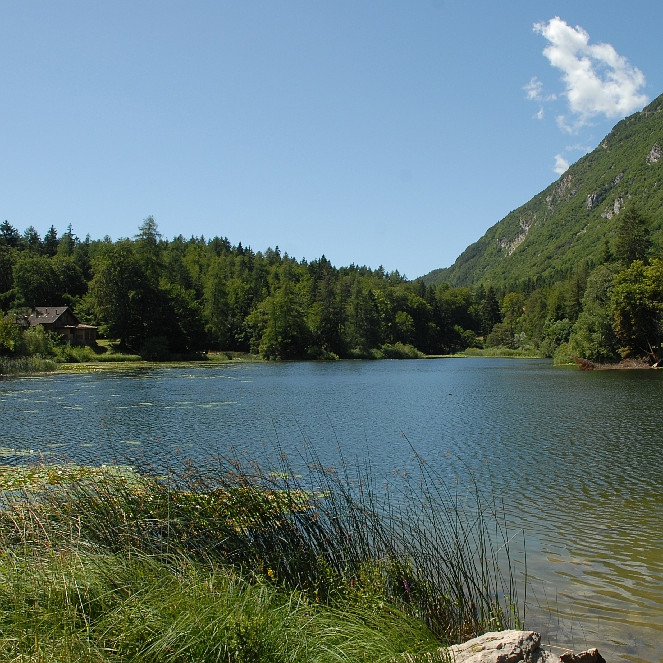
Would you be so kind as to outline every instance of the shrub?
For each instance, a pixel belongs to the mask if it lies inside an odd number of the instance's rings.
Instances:
[[[56,337],[51,333],[47,332],[41,324],[36,326],[28,328],[22,335],[21,354],[43,357],[54,356],[54,347],[57,341]]]
[[[8,316],[3,317],[0,312],[0,356],[7,355],[12,355],[20,348],[21,338],[21,333],[20,329],[14,320]]]
[[[54,349],[57,360],[62,362],[77,363],[96,361],[98,358],[93,348],[88,346],[76,346],[65,343],[57,345]]]
[[[393,344],[385,344],[381,346],[379,350],[375,351],[375,358],[384,359],[415,359],[424,357],[423,353],[422,353],[414,347],[408,344],[404,344],[400,342],[397,342]]]
[[[562,343],[555,352],[553,359],[555,365],[569,365],[574,363],[573,356],[574,358],[574,354],[571,347],[569,343]]]
[[[140,350],[140,355],[142,359],[149,361],[159,361],[167,359],[169,355],[169,346],[168,339],[164,336],[157,336],[155,337],[151,337],[146,340]]]
[[[561,345],[568,342],[571,332],[573,324],[567,317],[561,320],[548,319],[544,324],[543,329],[543,339],[540,345],[541,354],[545,357],[554,357],[557,350]]]

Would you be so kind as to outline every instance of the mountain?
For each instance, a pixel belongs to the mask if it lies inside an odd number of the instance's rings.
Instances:
[[[550,284],[564,278],[578,266],[598,264],[614,237],[617,216],[622,209],[634,206],[647,223],[656,247],[661,245],[663,237],[663,94],[641,111],[621,120],[596,148],[573,165],[554,183],[490,228],[483,237],[466,249],[451,267],[435,270],[423,277],[425,283],[435,285],[446,282],[453,286],[469,286],[481,283],[508,290],[519,290],[527,283],[536,286]]]

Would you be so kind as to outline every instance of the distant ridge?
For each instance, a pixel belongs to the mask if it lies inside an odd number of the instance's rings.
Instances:
[[[453,286],[472,286],[480,283],[510,290],[519,290],[527,284],[538,287],[564,279],[579,264],[596,264],[615,231],[616,217],[623,208],[635,206],[649,225],[655,245],[659,245],[663,234],[663,94],[641,111],[621,120],[595,149],[573,165],[555,182],[490,228],[481,239],[469,246],[450,267],[434,270],[422,278],[426,284],[435,285],[446,282]]]

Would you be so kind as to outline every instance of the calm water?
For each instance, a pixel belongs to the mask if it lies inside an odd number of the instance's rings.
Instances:
[[[581,372],[556,368],[539,360],[449,359],[410,361],[260,364],[237,364],[78,375],[35,377],[0,381],[1,463],[15,463],[43,456],[107,462],[129,459],[176,463],[187,457],[202,460],[236,447],[262,459],[276,454],[279,447],[293,455],[308,443],[326,463],[338,463],[340,453],[347,458],[369,458],[376,473],[387,478],[412,461],[407,439],[438,473],[452,481],[473,472],[482,487],[503,499],[509,521],[525,532],[529,578],[526,623],[557,644],[579,649],[597,645],[607,661],[663,661],[663,442],[658,415],[663,399],[663,371]],[[515,555],[524,544],[513,541]]]

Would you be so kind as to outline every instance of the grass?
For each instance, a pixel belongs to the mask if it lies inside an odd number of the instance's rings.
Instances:
[[[54,350],[59,361],[66,363],[103,362],[123,362],[140,361],[141,357],[136,354],[129,354],[118,351],[116,344],[100,341],[93,346],[78,346],[66,344],[55,345]]]
[[[140,361],[141,357],[137,355],[118,352],[116,344],[106,341],[101,341],[94,346],[76,346],[58,341],[51,335],[45,334],[42,329],[41,333],[31,335],[36,338],[35,347],[25,354],[17,356],[6,356],[0,355],[0,375],[11,375],[50,372],[81,365],[98,366],[102,364],[114,364]]]
[[[3,648],[19,660],[54,661],[86,660],[195,661],[277,661],[394,660],[394,653],[406,645],[422,654],[422,644],[434,649],[436,643],[421,625],[392,609],[369,610],[361,605],[314,605],[306,595],[283,591],[262,580],[249,582],[224,568],[206,569],[176,557],[168,562],[137,554],[126,560],[111,556],[77,555],[74,559],[55,556],[26,565],[13,560],[4,562],[3,574],[14,593],[3,593],[3,611],[11,616],[11,625],[3,624],[5,632],[16,637],[3,639]]]
[[[516,349],[499,346],[500,347],[478,348],[469,348],[454,356],[465,357],[491,357],[514,358],[541,358],[541,354],[533,348],[516,348]]]
[[[0,356],[0,375],[12,375],[45,372],[51,372],[57,368],[57,364],[55,360],[35,356],[19,357],[10,357]]]
[[[139,472],[127,467],[91,467],[68,464],[0,468],[0,652],[11,661],[218,661],[253,662],[445,660],[441,646],[517,623],[517,597],[509,569],[507,539],[491,504],[484,504],[472,484],[465,495],[447,489],[422,463],[416,481],[405,481],[400,497],[377,491],[367,472],[341,466],[341,472],[323,468],[314,460],[304,478],[294,474],[285,462],[269,470],[235,456],[216,459],[206,470],[189,465],[181,472]],[[497,555],[498,548],[507,558],[506,573]]]

